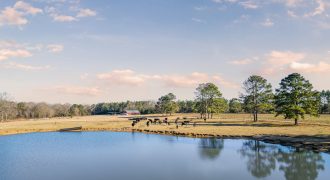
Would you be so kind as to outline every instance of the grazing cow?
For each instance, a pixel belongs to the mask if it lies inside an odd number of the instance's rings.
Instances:
[[[147,126],[148,128],[149,126],[150,120],[149,122],[148,120],[146,124]]]

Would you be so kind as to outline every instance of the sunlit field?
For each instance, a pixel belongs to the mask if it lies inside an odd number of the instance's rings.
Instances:
[[[168,117],[170,124],[161,123],[147,125],[145,120],[138,123],[133,127],[130,118],[133,117],[115,116],[88,116],[68,118],[61,118],[21,120],[0,123],[0,135],[35,132],[42,132],[57,131],[64,128],[77,127],[81,126],[83,131],[127,131],[138,130],[171,131],[180,132],[188,134],[192,133],[237,136],[266,135],[312,135],[310,136],[330,135],[330,115],[322,115],[319,117],[308,117],[304,120],[300,120],[299,126],[293,126],[293,120],[284,120],[283,117],[274,117],[274,115],[268,114],[259,114],[259,122],[254,122],[250,114],[223,114],[215,115],[213,119],[209,119],[205,122],[201,119],[196,119],[200,116],[197,114],[175,114]],[[158,115],[147,115],[148,119],[159,118],[163,120],[166,116]],[[174,122],[176,118],[180,118],[178,128]],[[184,121],[189,121],[189,125],[180,125]]]

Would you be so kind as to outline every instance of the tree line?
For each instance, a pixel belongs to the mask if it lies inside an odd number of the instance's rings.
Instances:
[[[20,118],[44,118],[91,115],[118,114],[126,110],[138,110],[143,114],[149,114],[160,113],[170,115],[174,113],[200,113],[200,118],[205,119],[213,118],[213,114],[226,113],[252,113],[254,121],[258,121],[258,114],[263,113],[273,113],[277,116],[282,115],[287,119],[294,119],[297,125],[299,119],[304,119],[306,114],[316,116],[319,114],[326,114],[330,113],[330,90],[324,90],[320,92],[313,89],[312,84],[301,75],[297,73],[293,73],[282,79],[278,88],[274,91],[271,84],[264,78],[260,76],[253,75],[243,82],[243,92],[236,98],[228,100],[223,97],[219,87],[212,83],[205,83],[198,85],[195,91],[195,100],[178,100],[172,92],[160,97],[157,101],[130,101],[122,102],[100,103],[91,105],[73,104],[53,104],[25,102],[13,102],[6,93],[0,94],[0,116],[1,120]]]

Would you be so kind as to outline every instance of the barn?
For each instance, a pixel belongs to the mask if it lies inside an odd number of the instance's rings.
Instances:
[[[123,111],[122,115],[140,115],[141,114],[140,111],[136,110],[126,110],[124,111]]]

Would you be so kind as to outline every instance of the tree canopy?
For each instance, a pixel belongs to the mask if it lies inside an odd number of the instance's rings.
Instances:
[[[260,76],[255,75],[251,75],[243,84],[243,88],[245,92],[241,96],[242,101],[244,102],[244,106],[246,110],[253,113],[255,123],[257,120],[258,122],[258,113],[265,110],[273,108],[272,107],[272,101],[273,97],[272,88],[271,84],[267,82],[267,80]]]
[[[305,119],[305,114],[309,114],[313,116],[317,116],[319,108],[320,101],[319,96],[319,92],[313,90],[313,87],[311,83],[298,73],[293,73],[281,80],[280,87],[276,89],[275,102],[275,106],[276,116],[284,115],[285,119],[295,119],[295,125],[298,125],[298,119]]]
[[[197,104],[196,104],[198,112],[201,114],[201,117],[208,118],[212,117],[213,113],[218,111],[219,110],[215,108],[217,108],[220,106],[215,106],[216,103],[220,104],[219,103],[220,100],[215,100],[222,97],[222,94],[219,89],[215,84],[211,83],[203,83],[205,84],[200,84],[196,89],[195,95],[196,93],[196,98]]]
[[[163,96],[158,99],[157,104],[156,106],[159,111],[164,114],[170,114],[175,113],[178,109],[178,107],[175,101],[176,100],[176,96],[172,93],[170,93],[168,94]]]

